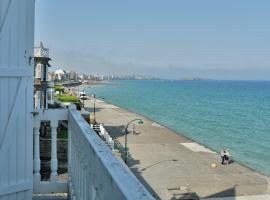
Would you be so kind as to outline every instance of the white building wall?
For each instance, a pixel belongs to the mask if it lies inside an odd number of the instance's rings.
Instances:
[[[48,88],[47,90],[48,100],[48,104],[54,104],[54,88]]]
[[[41,97],[41,91],[35,91],[35,102],[34,106],[35,104],[34,108],[37,109],[41,109],[42,108],[41,105],[41,99],[40,101]]]
[[[33,66],[34,22],[34,0],[0,0],[0,170],[0,200],[13,200],[32,199],[33,159],[32,147],[33,143],[33,139],[32,116],[31,112],[33,107]]]
[[[41,78],[42,76],[42,64],[41,63],[37,63],[35,69],[35,78]]]

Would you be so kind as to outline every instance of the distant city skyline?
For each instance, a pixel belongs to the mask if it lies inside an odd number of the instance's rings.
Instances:
[[[90,74],[117,75],[137,74],[142,75],[149,75],[161,78],[172,79],[180,79],[184,77],[199,77],[228,80],[269,80],[270,68],[270,11],[270,2],[265,0],[259,1],[240,0],[218,1],[211,0],[199,1],[192,0],[186,1],[173,0],[169,1],[154,0],[144,1],[119,0],[111,1],[83,0],[73,1],[67,0],[47,1],[36,0],[36,17],[35,46],[42,40],[45,47],[50,48],[51,64],[57,68],[62,68]]]

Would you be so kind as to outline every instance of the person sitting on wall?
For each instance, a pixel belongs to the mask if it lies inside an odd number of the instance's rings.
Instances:
[[[225,162],[225,157],[226,151],[225,150],[221,150],[221,164],[223,165]]]
[[[224,156],[224,163],[228,165],[229,163],[230,158],[230,154],[228,150],[226,150]]]
[[[227,164],[228,166],[230,158],[230,154],[228,150],[222,150],[221,153],[221,163],[222,165]]]

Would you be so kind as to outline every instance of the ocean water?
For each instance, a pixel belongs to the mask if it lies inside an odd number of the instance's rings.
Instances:
[[[257,170],[266,175],[270,175],[270,81],[172,81],[153,80],[149,81],[115,81],[110,85],[103,85],[92,88],[88,90],[88,94],[94,94],[104,97],[106,101],[129,110],[146,116],[218,152],[222,149],[229,149],[233,159],[252,168]]]

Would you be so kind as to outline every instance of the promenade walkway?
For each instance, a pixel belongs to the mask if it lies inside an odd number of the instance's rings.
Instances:
[[[128,166],[137,177],[156,198],[168,200],[205,198],[261,195],[262,199],[269,199],[270,186],[269,185],[269,177],[264,176],[257,172],[241,165],[236,162],[228,165],[220,165],[220,156],[216,153],[176,133],[171,130],[156,123],[144,117],[96,99],[96,119],[98,123],[102,123],[113,139],[118,139],[124,146],[124,127],[126,123],[135,118],[140,118],[144,120],[144,125],[136,125],[136,134],[128,134],[128,145],[131,156],[128,161]],[[85,106],[92,111],[93,101],[89,100],[85,101]],[[211,165],[216,163],[216,168]],[[237,198],[229,198],[232,200]]]

